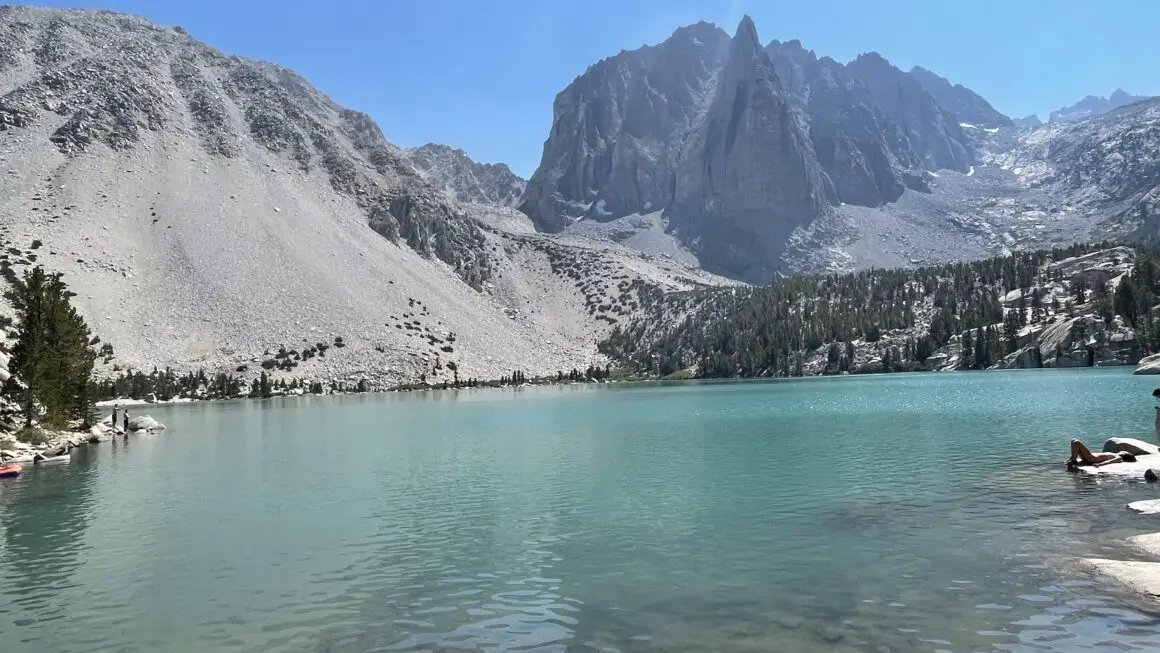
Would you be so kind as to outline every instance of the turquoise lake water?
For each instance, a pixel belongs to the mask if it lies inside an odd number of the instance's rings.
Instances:
[[[1126,502],[1160,496],[1157,484],[1088,481],[1062,469],[1071,436],[1098,447],[1107,436],[1128,434],[1154,441],[1152,380],[1119,369],[876,376],[765,382],[489,390],[149,407],[170,430],[79,451],[70,465],[31,470],[18,480],[0,480],[0,651],[416,651],[485,649],[532,651],[1160,651],[1160,620],[1123,591],[1068,566],[1066,556],[1129,555],[1122,538],[1160,529],[1160,520],[1129,514]]]

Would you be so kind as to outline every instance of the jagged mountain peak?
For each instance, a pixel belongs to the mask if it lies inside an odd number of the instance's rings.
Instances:
[[[973,91],[960,84],[953,84],[948,80],[920,66],[914,66],[909,74],[917,80],[942,108],[952,113],[959,122],[989,128],[1007,126],[1014,124],[1009,117],[994,109],[990,103]]]
[[[405,158],[430,183],[445,190],[450,198],[460,202],[488,204],[512,208],[520,203],[527,182],[511,171],[507,165],[502,163],[491,164],[479,163],[470,158],[464,150],[442,144],[428,143],[422,146],[405,150]]]
[[[1118,88],[1107,98],[1113,103],[1125,104],[1142,99],[1143,96],[1137,96],[1128,93],[1122,89]]]
[[[680,29],[663,43],[621,53],[592,66],[556,97],[552,131],[520,207],[544,231],[566,230],[580,220],[607,222],[664,209],[670,234],[697,253],[702,263],[749,280],[765,280],[778,269],[790,232],[808,228],[839,202],[873,207],[896,200],[907,187],[923,190],[928,186],[919,168],[968,170],[973,147],[951,113],[941,108],[916,80],[875,53],[866,53],[847,66],[818,55],[795,40],[761,46],[753,19],[742,17],[732,38],[705,23]],[[710,47],[688,47],[695,39]]]
[[[805,47],[801,41],[797,39],[793,39],[786,41],[782,41],[774,39],[764,48],[768,52],[779,52],[788,56],[803,58],[812,61],[818,61],[819,57],[815,51]],[[825,56],[821,59],[828,59]]]
[[[670,37],[691,38],[699,40],[714,39],[720,36],[728,36],[727,32],[719,26],[712,22],[706,21],[697,21],[699,22],[677,28]]]
[[[760,50],[760,44],[755,23],[749,15],[744,15],[740,20],[738,24],[733,37],[734,41],[734,47],[742,51],[756,52]]]
[[[882,55],[876,51],[870,51],[859,54],[851,63],[860,63],[867,66],[875,66],[888,67],[897,69],[891,62]]]
[[[1134,95],[1118,88],[1108,97],[1088,95],[1075,104],[1054,111],[1050,114],[1049,121],[1054,123],[1065,122],[1073,122],[1109,112],[1113,110],[1148,98],[1148,96]]]
[[[676,164],[684,142],[711,97],[717,73],[728,59],[732,40],[725,31],[705,22],[676,32],[660,44],[623,52],[595,63],[556,96],[553,107],[554,118],[552,131],[545,143],[541,163],[529,181],[520,207],[542,231],[557,232],[584,218],[604,220],[637,212],[660,210],[671,202]]]
[[[928,170],[951,169],[965,172],[974,158],[970,143],[960,127],[955,115],[941,106],[914,76],[901,70],[876,52],[863,53],[846,66],[846,71],[866,85],[874,101],[883,112],[902,128],[918,161]]]
[[[1022,118],[1013,119],[1014,126],[1023,129],[1027,129],[1041,126],[1043,123],[1037,114],[1031,114]]]

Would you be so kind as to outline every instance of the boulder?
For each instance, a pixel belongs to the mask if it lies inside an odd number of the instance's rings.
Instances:
[[[1097,315],[1090,314],[1056,321],[1047,327],[1037,338],[1044,367],[1071,367],[1125,365],[1135,364],[1139,359],[1141,351],[1134,330],[1127,325],[1120,316],[1116,316],[1110,324]]]
[[[1107,440],[1103,446],[1103,451],[1116,453],[1121,452],[1127,452],[1139,456],[1156,454],[1160,454],[1160,447],[1142,440],[1132,438],[1118,437],[1114,437]],[[1156,465],[1160,466],[1160,460],[1159,458]]]
[[[953,371],[959,369],[962,361],[962,349],[961,342],[957,336],[952,341],[929,356],[924,363],[927,371]]]
[[[69,452],[72,446],[71,443],[66,441],[50,447],[40,452],[40,455],[47,458],[62,455]]]
[[[1034,345],[1029,345],[1010,354],[997,364],[992,367],[992,369],[1024,369],[1041,368],[1043,365],[1042,358],[1039,347]]]
[[[1133,536],[1128,538],[1128,543],[1137,548],[1147,553],[1160,557],[1160,532],[1149,533]]]
[[[1087,559],[1086,562],[1099,574],[1110,577],[1121,584],[1145,597],[1155,600],[1160,597],[1160,563],[1155,562],[1123,561],[1100,559]]]
[[[1160,374],[1160,354],[1154,354],[1141,359],[1139,362],[1134,373],[1139,375],[1152,374]]]
[[[926,358],[925,366],[928,371],[939,371],[942,367],[946,365],[950,357],[948,353],[940,351]]]
[[[166,428],[165,426],[148,415],[137,417],[131,417],[129,421],[129,431],[148,431],[161,430]]]
[[[1151,499],[1132,502],[1127,505],[1128,509],[1141,514],[1156,514],[1160,513],[1160,499]]]
[[[1080,466],[1074,469],[1079,473],[1090,476],[1109,478],[1136,479],[1143,479],[1147,471],[1160,466],[1160,456],[1141,455],[1135,462],[1123,462],[1096,467],[1092,466]]]

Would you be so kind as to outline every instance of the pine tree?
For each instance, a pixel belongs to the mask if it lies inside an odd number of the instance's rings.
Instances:
[[[1074,278],[1072,282],[1072,290],[1076,298],[1076,304],[1083,304],[1086,300],[1086,292],[1089,288],[1089,283],[1085,276],[1079,275]]]
[[[1138,293],[1132,278],[1129,277],[1122,280],[1115,292],[1113,300],[1114,310],[1116,314],[1123,316],[1129,325],[1136,326],[1139,315]]]
[[[1007,312],[1007,316],[1004,322],[1004,334],[1006,341],[1008,351],[1014,351],[1017,347],[1017,341],[1020,328],[1018,313],[1013,309]]]
[[[33,420],[40,418],[55,427],[63,427],[71,420],[78,420],[85,426],[89,426],[94,416],[96,388],[91,377],[97,354],[91,346],[100,340],[92,337],[86,323],[69,301],[72,296],[59,273],[48,275],[38,266],[24,273],[23,279],[10,279],[10,289],[4,294],[16,311],[19,329],[9,366],[12,376],[4,387],[4,393],[21,407],[26,426],[31,426]]]
[[[974,369],[985,369],[988,365],[988,355],[989,349],[985,330],[981,326],[976,329],[975,338]]]

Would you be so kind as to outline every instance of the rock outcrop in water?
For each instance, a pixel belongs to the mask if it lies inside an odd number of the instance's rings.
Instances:
[[[1151,375],[1160,374],[1160,354],[1154,354],[1143,358],[1139,361],[1134,373],[1138,375]]]

